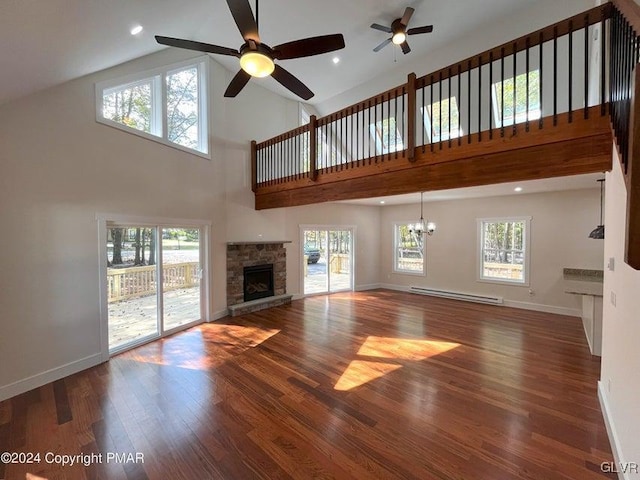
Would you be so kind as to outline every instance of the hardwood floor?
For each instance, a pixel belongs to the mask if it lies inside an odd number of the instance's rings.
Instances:
[[[597,398],[599,359],[591,356],[577,318],[380,290],[306,298],[289,305],[200,326],[121,355],[104,364],[0,403],[0,451],[41,453],[41,462],[28,465],[0,463],[0,479],[24,479],[27,472],[51,479],[330,479],[585,479],[616,478],[600,472],[600,463],[613,461]],[[83,456],[76,465],[63,467],[45,462],[46,453]],[[132,453],[129,463],[107,462],[107,452]]]

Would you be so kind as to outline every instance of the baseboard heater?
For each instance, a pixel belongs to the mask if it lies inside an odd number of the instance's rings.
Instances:
[[[415,286],[411,286],[409,291],[413,293],[432,296],[479,303],[499,305],[503,303],[503,298],[501,297],[481,295],[457,292],[445,290],[434,289]]]

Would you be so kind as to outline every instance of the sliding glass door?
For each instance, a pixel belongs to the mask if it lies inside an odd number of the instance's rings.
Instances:
[[[317,294],[353,290],[353,230],[337,228],[315,228],[303,227],[301,231],[303,275],[303,293],[308,294]]]
[[[199,322],[203,320],[202,255],[203,228],[149,225],[121,224],[107,224],[107,240],[106,244],[107,266],[106,282],[107,302],[108,345],[109,353],[113,354]]]

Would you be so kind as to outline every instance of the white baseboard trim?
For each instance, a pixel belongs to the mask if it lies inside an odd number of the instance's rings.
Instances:
[[[515,308],[523,309],[568,316],[581,317],[581,310],[572,308],[526,302],[509,300],[505,299],[504,302],[504,306]]]
[[[220,319],[228,315],[228,309],[225,308],[225,309],[214,312],[213,311],[213,315],[211,321],[215,321]]]
[[[406,293],[410,292],[410,286],[404,286],[392,284],[387,284],[383,283],[379,285],[379,288],[397,291],[408,292]]]
[[[306,297],[306,295],[297,293],[299,294],[293,294],[292,300],[298,300],[302,299]]]
[[[4,386],[0,387],[0,402],[5,400],[47,384],[102,363],[102,355],[99,353],[81,359],[46,371]]]
[[[364,291],[377,289],[381,288],[381,284],[377,283],[375,284],[369,284],[359,285],[355,286],[355,291]]]
[[[581,317],[581,311],[578,309],[548,305],[526,302],[516,301],[505,299],[503,306],[528,310],[530,310],[569,316]],[[376,288],[380,288],[405,292],[410,292],[410,287],[406,286],[390,284],[386,284],[382,283]]]
[[[619,442],[615,425],[611,416],[611,411],[605,387],[602,381],[598,381],[598,395],[605,424],[611,446],[615,464],[618,467],[624,464],[624,460],[619,446]],[[623,472],[618,468],[618,475],[619,480],[631,480],[631,476]]]

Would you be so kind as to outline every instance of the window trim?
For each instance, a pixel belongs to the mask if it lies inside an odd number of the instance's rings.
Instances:
[[[96,122],[100,123],[137,136],[207,159],[211,159],[211,145],[209,132],[210,118],[209,97],[210,61],[208,56],[199,56],[187,60],[99,82],[95,84],[95,106]],[[167,137],[168,133],[166,114],[167,109],[166,98],[166,76],[189,67],[198,67],[198,112],[199,118],[198,132],[200,145],[206,148],[206,152],[194,149],[169,141]],[[103,95],[110,90],[114,90],[136,85],[150,81],[160,91],[159,111],[154,112],[152,122],[161,125],[161,136],[135,129],[106,118],[102,115],[103,109]]]
[[[434,143],[438,143],[456,139],[464,136],[464,133],[461,121],[456,135],[455,129],[446,130],[445,138],[443,138],[441,127],[440,135],[436,135],[434,129],[432,128],[433,124],[429,110],[433,110],[433,104],[446,100],[455,100],[456,109],[458,110],[458,117],[460,120],[460,107],[458,104],[458,99],[456,94],[451,96],[427,105],[421,106],[420,109],[423,120],[423,126],[429,140],[429,144]],[[448,133],[451,132],[451,137]],[[433,132],[433,138],[431,137]]]
[[[407,221],[395,221],[393,224],[392,258],[392,270],[394,274],[417,276],[426,277],[426,262],[427,258],[426,253],[426,243],[423,238],[422,250],[423,258],[422,271],[412,270],[404,270],[397,267],[398,234],[400,226],[407,226],[415,222]]]
[[[517,78],[526,75],[530,75],[534,72],[538,72],[538,88],[540,88],[541,79],[539,69],[533,69],[526,72],[519,73],[514,77],[509,77],[491,83],[491,108],[493,109],[495,128],[507,127],[523,123],[539,120],[542,116],[542,99],[539,98],[538,108],[533,109],[530,103],[528,112],[525,105],[525,112],[520,115],[520,120],[518,120],[519,115],[515,112],[512,116],[506,118],[506,122],[503,125],[502,112],[498,104],[498,95],[496,87],[497,83],[503,83],[508,80],[514,79],[514,85],[517,81]]]
[[[532,216],[509,216],[505,217],[477,218],[477,222],[477,282],[526,287],[530,287],[531,251],[531,226]],[[484,235],[483,226],[484,223],[501,223],[511,222],[525,222],[525,231],[523,237],[523,244],[524,258],[523,262],[524,276],[523,281],[507,279],[502,279],[494,277],[484,277],[483,272]]]
[[[370,135],[375,144],[375,150],[377,155],[385,155],[404,151],[406,148],[402,134],[399,130],[397,120],[395,116],[389,116],[369,124]],[[385,150],[385,142],[383,128],[383,123],[385,119],[390,123],[392,118],[395,126],[396,133],[393,137],[389,133],[389,140],[394,139],[395,143],[388,145]],[[378,122],[381,125],[379,130],[377,126]],[[399,139],[401,143],[397,143]]]

